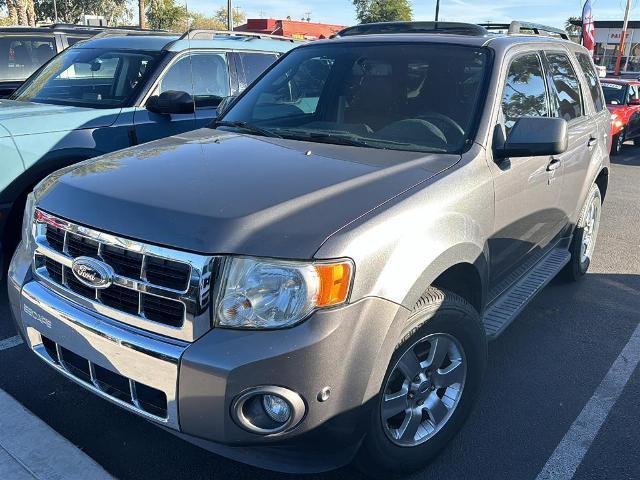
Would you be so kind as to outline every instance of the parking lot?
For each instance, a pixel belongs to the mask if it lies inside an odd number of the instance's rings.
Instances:
[[[540,294],[506,333],[490,345],[489,369],[481,399],[463,430],[429,468],[411,478],[533,479],[538,478],[572,478],[573,466],[578,465],[573,479],[640,479],[640,431],[637,427],[640,413],[640,369],[633,367],[639,355],[636,329],[640,322],[640,228],[640,151],[628,145],[622,155],[613,159],[611,183],[605,204],[596,257],[585,280],[575,285],[556,280]],[[10,320],[4,283],[0,300],[0,346],[0,387],[119,479],[206,479],[269,479],[290,477],[253,468],[207,453],[98,398],[59,376],[40,362],[22,345],[12,346],[1,342],[16,335]],[[360,478],[359,474],[348,467],[335,472],[309,477],[327,479]],[[633,366],[631,376],[620,372],[627,365]],[[548,462],[546,473],[541,473]]]

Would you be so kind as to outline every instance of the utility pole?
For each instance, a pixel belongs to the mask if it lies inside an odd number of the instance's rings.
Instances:
[[[58,23],[57,3],[56,1],[57,0],[53,0],[54,14],[54,23]]]
[[[615,76],[619,76],[620,72],[622,57],[624,51],[628,24],[628,20],[630,9],[631,0],[627,0],[626,4],[624,20],[622,31],[620,39],[620,43],[616,61],[614,73]]]
[[[233,31],[234,29],[233,14],[232,4],[232,0],[228,0],[227,2],[228,6],[227,5],[228,17],[228,23],[227,27],[229,31]]]
[[[437,23],[439,19],[440,1],[440,0],[436,0],[435,20]]]

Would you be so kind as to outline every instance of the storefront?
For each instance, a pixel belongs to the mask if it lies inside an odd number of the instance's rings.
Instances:
[[[604,66],[611,72],[614,70],[619,47],[622,29],[622,21],[595,21],[595,38],[596,44],[594,60],[596,64]],[[640,21],[630,21],[628,25],[627,36],[621,64],[621,72],[640,72]]]

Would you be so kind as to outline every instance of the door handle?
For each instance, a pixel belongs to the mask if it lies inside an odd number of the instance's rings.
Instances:
[[[561,160],[557,158],[553,158],[546,168],[546,170],[550,172],[555,170],[559,168],[561,165]]]
[[[598,143],[598,139],[599,138],[591,136],[588,142],[588,148],[590,149],[594,148],[597,144]]]

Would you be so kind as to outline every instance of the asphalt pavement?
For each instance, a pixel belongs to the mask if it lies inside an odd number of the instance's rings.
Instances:
[[[462,431],[430,466],[410,479],[533,479],[552,478],[640,480],[640,369],[636,367],[640,346],[640,150],[627,145],[622,155],[614,158],[595,257],[588,275],[580,283],[566,283],[556,278],[529,306],[498,340],[491,343],[488,373],[480,401]],[[2,342],[15,336],[6,301],[5,284],[0,284],[0,387],[118,479],[263,479],[298,478],[249,467],[217,456],[193,446],[81,389],[42,364],[23,344],[2,348]],[[331,480],[363,478],[349,467],[325,474],[300,478]],[[546,478],[547,471],[557,472]]]

